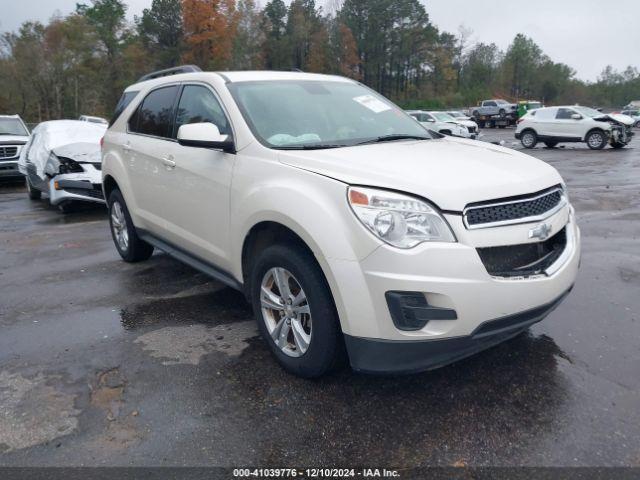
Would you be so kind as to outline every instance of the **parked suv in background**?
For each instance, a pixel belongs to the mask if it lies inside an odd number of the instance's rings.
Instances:
[[[614,148],[622,148],[628,144],[634,135],[631,129],[634,120],[625,115],[613,114],[604,114],[594,109],[580,106],[561,106],[542,108],[529,112],[519,120],[515,134],[516,139],[520,139],[522,144],[526,148],[534,148],[539,141],[544,142],[547,147],[552,148],[563,142],[584,142],[592,149],[603,149],[608,143]]]
[[[634,125],[636,128],[640,128],[640,109],[636,109],[634,110],[625,110],[621,112],[622,115],[626,115],[630,117],[635,121]]]
[[[29,140],[29,132],[21,118],[17,115],[0,115],[0,179],[8,179],[21,178],[22,176],[18,168],[18,161],[21,152],[24,146]]]
[[[563,299],[575,281],[580,255],[580,233],[561,177],[552,166],[516,151],[462,139],[433,136],[394,104],[356,81],[340,77],[290,72],[243,72],[203,73],[192,67],[151,74],[127,89],[103,144],[103,189],[108,202],[111,231],[117,251],[128,263],[149,259],[155,247],[233,287],[244,291],[253,307],[260,330],[275,357],[286,370],[305,377],[320,376],[347,356],[354,370],[370,372],[414,372],[447,364],[510,338],[546,316]]]

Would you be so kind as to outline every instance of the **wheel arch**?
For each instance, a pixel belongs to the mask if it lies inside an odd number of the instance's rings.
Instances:
[[[587,139],[590,134],[596,131],[598,131],[602,133],[608,140],[609,136],[609,135],[606,130],[601,127],[597,126],[590,128],[585,134],[582,140],[586,142]]]
[[[106,175],[103,179],[103,193],[106,201],[108,201],[110,194],[116,189],[121,190],[117,182],[114,177],[110,175]]]
[[[304,249],[313,257],[324,276],[333,299],[340,321],[340,327],[344,331],[347,318],[340,290],[337,285],[337,281],[327,259],[322,255],[321,250],[313,238],[298,224],[294,222],[288,222],[281,220],[263,220],[256,223],[249,229],[244,238],[241,251],[241,277],[244,288],[244,293],[247,299],[251,304],[251,285],[250,278],[253,261],[258,255],[260,251],[274,244],[292,243]]]

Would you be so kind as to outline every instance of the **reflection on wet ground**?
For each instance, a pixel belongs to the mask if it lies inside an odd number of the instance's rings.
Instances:
[[[133,465],[398,465],[640,465],[640,349],[637,342],[640,332],[640,251],[639,150],[591,152],[585,149],[536,149],[531,153],[554,165],[565,177],[582,226],[584,251],[580,277],[570,297],[540,325],[501,345],[448,367],[413,376],[377,377],[356,374],[346,369],[312,382],[286,375],[275,363],[257,333],[249,306],[241,294],[225,287],[160,253],[142,264],[125,264],[116,257],[103,208],[92,208],[66,216],[40,202],[29,202],[21,188],[0,188],[0,465],[77,465],[84,464]],[[509,140],[510,131],[489,133]]]

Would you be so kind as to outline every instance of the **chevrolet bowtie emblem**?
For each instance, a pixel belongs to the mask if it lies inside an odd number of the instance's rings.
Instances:
[[[529,239],[536,238],[544,240],[548,238],[550,234],[552,229],[551,225],[542,223],[529,231]]]

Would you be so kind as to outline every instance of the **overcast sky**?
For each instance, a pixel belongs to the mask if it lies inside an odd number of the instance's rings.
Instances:
[[[579,79],[594,80],[608,63],[621,70],[630,64],[640,68],[640,0],[620,0],[610,3],[599,0],[532,0],[528,2],[509,0],[421,0],[426,6],[432,20],[440,29],[457,33],[460,24],[473,31],[471,41],[493,42],[504,50],[516,34],[521,32],[533,38],[554,61],[566,63],[576,69]],[[0,31],[15,30],[23,21],[32,20],[45,21],[57,11],[63,14],[69,14],[80,0],[0,0]],[[150,4],[152,0],[125,0],[129,7],[128,15],[131,20]],[[324,0],[317,0],[317,4],[324,4]]]

